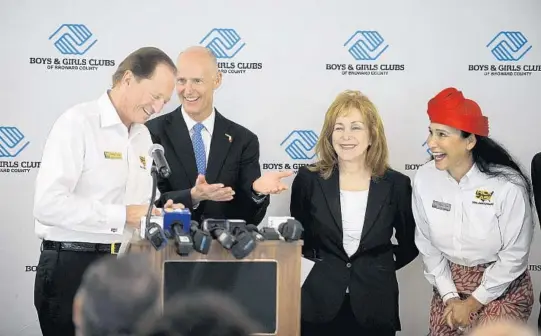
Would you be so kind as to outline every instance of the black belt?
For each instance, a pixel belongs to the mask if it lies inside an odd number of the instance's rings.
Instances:
[[[44,240],[42,244],[44,250],[66,251],[81,252],[97,252],[114,254],[118,254],[121,244],[122,243],[104,244],[95,243],[73,242],[59,242]]]

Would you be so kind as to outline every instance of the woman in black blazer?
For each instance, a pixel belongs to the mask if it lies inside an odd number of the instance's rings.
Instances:
[[[411,186],[409,177],[389,168],[387,146],[382,122],[375,107],[369,99],[359,92],[349,90],[340,94],[328,109],[320,138],[316,146],[318,163],[300,169],[293,182],[290,207],[291,215],[304,225],[304,237],[303,256],[316,262],[302,288],[302,335],[333,335],[380,336],[395,335],[397,330],[401,330],[398,303],[398,285],[395,271],[410,263],[419,254],[414,242],[415,225],[411,207]],[[398,245],[393,245],[391,241],[394,229]]]

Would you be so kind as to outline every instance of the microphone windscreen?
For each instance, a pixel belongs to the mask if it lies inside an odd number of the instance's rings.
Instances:
[[[162,145],[158,144],[153,144],[149,149],[149,153],[148,151],[149,156],[152,156],[154,152],[158,150],[162,152],[164,152],[164,149]]]

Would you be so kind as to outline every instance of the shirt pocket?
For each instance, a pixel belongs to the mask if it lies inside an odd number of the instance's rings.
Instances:
[[[152,191],[152,185],[153,183],[151,173],[152,159],[142,152],[131,157],[129,161],[129,175],[126,187],[126,204],[149,204]]]
[[[472,241],[481,240],[500,240],[500,232],[498,224],[498,219],[493,205],[472,204],[470,209],[465,214],[464,223],[466,224],[464,228],[468,236]]]

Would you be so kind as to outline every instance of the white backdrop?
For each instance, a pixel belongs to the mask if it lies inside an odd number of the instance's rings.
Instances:
[[[160,47],[174,59],[181,50],[191,45],[212,43],[225,72],[223,86],[217,92],[216,105],[220,112],[257,133],[261,143],[261,162],[267,170],[310,162],[314,140],[319,133],[327,107],[342,89],[358,89],[367,94],[379,108],[384,122],[394,168],[414,177],[416,165],[424,163],[428,120],[426,113],[426,102],[444,87],[454,86],[479,103],[490,119],[491,135],[507,146],[529,172],[531,159],[541,148],[538,130],[541,123],[541,26],[539,22],[541,2],[537,0],[505,1],[486,0],[449,2],[428,0],[386,1],[241,0],[157,1],[129,0],[60,1],[3,0],[1,4],[0,19],[2,54],[0,65],[3,110],[0,119],[0,183],[2,194],[0,210],[3,214],[0,248],[2,274],[0,328],[1,336],[40,335],[33,299],[33,286],[40,242],[34,235],[32,212],[33,186],[44,142],[55,119],[71,105],[96,98],[109,86],[116,65],[131,51],[147,45]],[[411,336],[426,335],[431,290],[422,275],[421,263],[419,259],[400,272],[402,335]],[[541,253],[538,225],[530,262],[537,296],[541,287]],[[289,196],[272,197],[268,215],[288,215]],[[178,100],[175,96],[163,113],[176,108]],[[534,324],[538,313],[537,303],[531,319]]]

